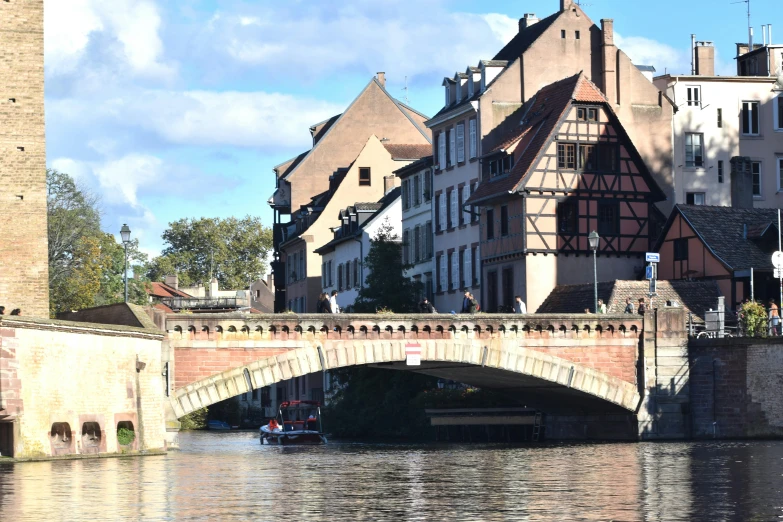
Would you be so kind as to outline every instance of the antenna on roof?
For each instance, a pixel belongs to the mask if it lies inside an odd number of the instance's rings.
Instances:
[[[408,97],[408,93],[407,76],[405,76],[405,85],[403,89],[404,93],[403,100],[406,105],[410,105],[409,99]]]
[[[748,31],[748,52],[753,51],[753,30],[751,26],[750,1],[751,0],[738,0],[740,1],[731,2],[731,4],[735,4],[746,3],[747,7]]]

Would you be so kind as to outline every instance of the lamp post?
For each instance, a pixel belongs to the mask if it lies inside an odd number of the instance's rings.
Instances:
[[[129,302],[128,301],[128,280],[127,276],[128,260],[128,253],[127,249],[130,242],[130,237],[131,231],[127,224],[123,224],[120,231],[122,241],[124,246],[125,254],[124,286],[124,291],[125,303]]]
[[[589,234],[588,239],[590,249],[593,251],[594,263],[594,309],[596,314],[599,314],[598,307],[598,300],[597,293],[598,295],[597,280],[597,251],[599,244],[600,238],[597,232],[594,230]]]

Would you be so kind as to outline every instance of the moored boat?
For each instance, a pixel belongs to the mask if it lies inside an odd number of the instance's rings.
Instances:
[[[231,426],[227,423],[223,421],[217,420],[209,420],[207,426],[208,430],[230,430]]]
[[[291,445],[314,444],[325,444],[327,440],[323,432],[320,408],[320,403],[316,401],[288,401],[281,404],[276,418],[260,428],[260,443],[265,444]]]

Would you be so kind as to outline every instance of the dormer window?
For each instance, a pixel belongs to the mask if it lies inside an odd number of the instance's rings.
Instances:
[[[451,94],[450,85],[446,84],[445,87],[445,106],[451,105],[450,104],[451,98]]]
[[[474,93],[474,86],[473,75],[471,74],[468,79],[468,96],[469,98],[473,97]]]

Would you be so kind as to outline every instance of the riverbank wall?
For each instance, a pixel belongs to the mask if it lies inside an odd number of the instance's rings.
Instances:
[[[163,333],[153,327],[134,327],[20,317],[4,317],[0,322],[0,455],[22,459],[83,455],[134,453],[166,449],[165,406],[165,377],[162,373],[162,355]]]

